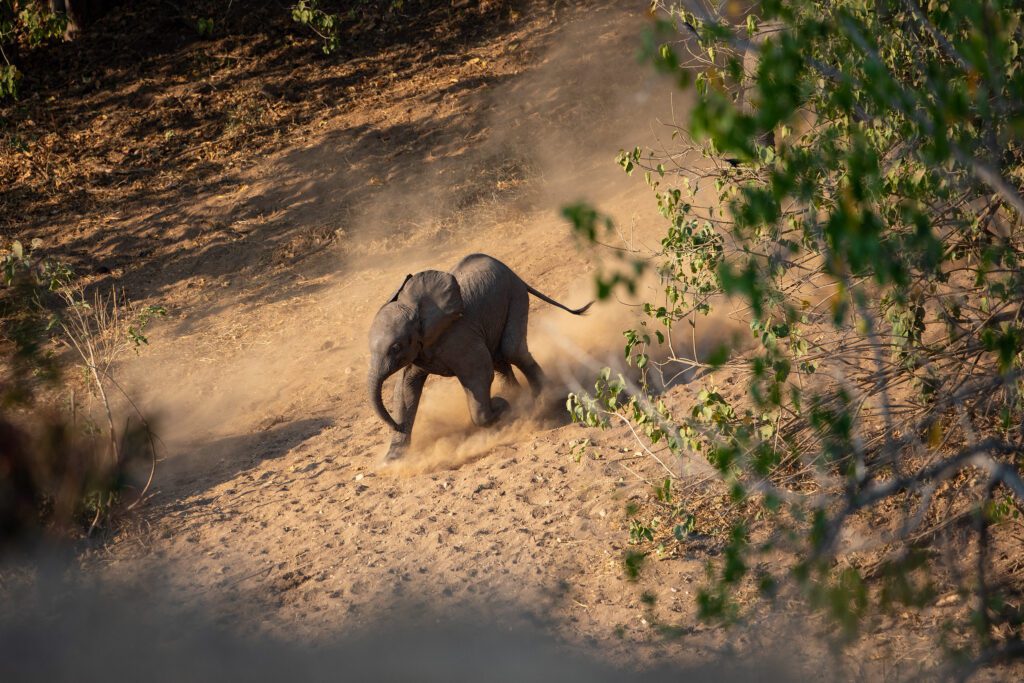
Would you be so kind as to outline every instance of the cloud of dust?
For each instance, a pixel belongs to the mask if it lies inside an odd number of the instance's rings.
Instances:
[[[564,404],[570,392],[591,392],[601,370],[607,366],[636,384],[640,370],[624,361],[624,330],[637,329],[646,318],[640,306],[645,297],[653,297],[659,290],[655,279],[645,278],[632,299],[598,302],[583,316],[574,316],[544,304],[531,315],[529,344],[534,357],[546,374],[545,391],[534,400],[521,373],[517,373],[521,388],[507,387],[502,379],[496,377],[492,392],[510,401],[511,411],[488,429],[477,428],[470,422],[468,405],[462,389],[455,379],[432,378],[425,389],[412,439],[411,453],[393,471],[409,474],[461,466],[501,447],[517,445],[535,439],[537,432],[569,423]],[[687,333],[686,343],[673,350],[666,345],[654,345],[647,350],[652,360],[648,376],[649,385],[655,393],[683,386],[700,375],[687,361],[703,362],[717,347],[743,348],[749,335],[740,324],[723,312],[693,318],[694,326],[684,322],[680,325]],[[579,302],[593,289],[589,280],[579,280],[565,300]]]
[[[365,400],[366,331],[377,309],[406,274],[429,268],[448,268],[469,252],[484,251],[509,264],[521,277],[548,294],[573,305],[590,298],[595,255],[572,249],[567,223],[557,214],[560,207],[578,199],[590,200],[614,218],[634,245],[656,244],[664,225],[643,182],[625,177],[613,161],[618,150],[638,144],[656,146],[669,132],[659,123],[678,117],[687,104],[649,67],[633,59],[647,23],[646,3],[639,0],[597,10],[567,11],[537,66],[480,91],[477,108],[485,113],[477,124],[464,124],[459,116],[402,123],[387,132],[398,141],[388,148],[345,138],[345,131],[280,156],[248,191],[262,202],[277,197],[285,212],[294,203],[294,219],[317,224],[343,236],[318,273],[311,274],[295,294],[231,304],[231,292],[213,290],[210,311],[178,322],[133,370],[136,386],[146,387],[146,407],[163,416],[164,439],[182,449],[234,435],[264,432],[314,416],[328,416],[353,435],[346,448],[383,450],[385,435]],[[411,456],[425,467],[455,466],[500,446],[521,442],[539,429],[563,423],[566,391],[592,384],[596,366],[612,365],[622,369],[622,331],[637,324],[639,310],[628,305],[600,304],[582,319],[544,306],[532,315],[530,345],[552,384],[538,409],[525,389],[515,396],[499,387],[497,393],[514,399],[512,415],[490,430],[472,427],[461,387],[453,380],[432,377],[422,400]],[[173,368],[173,376],[153,379],[153,366]]]
[[[611,365],[622,371],[626,370],[612,348],[622,331],[636,322],[634,309],[612,303],[594,304],[585,316],[574,316],[556,309],[537,311],[531,317],[529,341],[532,354],[545,373],[546,384],[541,396],[534,399],[521,372],[515,370],[520,387],[510,387],[498,376],[494,382],[491,393],[510,401],[510,411],[501,417],[497,424],[485,429],[472,425],[464,391],[455,379],[431,378],[424,392],[413,435],[411,451],[396,471],[412,473],[457,467],[504,446],[512,446],[533,440],[537,432],[566,424],[565,401],[569,391],[576,391],[583,382],[592,383],[600,367]],[[567,301],[581,301],[589,288],[581,283]]]

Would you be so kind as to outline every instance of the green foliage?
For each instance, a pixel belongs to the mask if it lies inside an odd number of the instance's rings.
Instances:
[[[134,318],[127,327],[126,333],[129,340],[136,349],[143,345],[148,345],[148,339],[144,334],[146,329],[154,318],[166,316],[167,312],[165,307],[157,305],[150,305],[144,307],[137,311]]]
[[[197,18],[196,28],[197,32],[200,37],[208,38],[213,36],[215,25],[215,21],[213,18],[205,17]]]
[[[342,33],[348,28],[354,29],[364,23],[372,23],[378,19],[396,14],[404,8],[404,0],[358,0],[354,2],[340,3],[323,2],[319,0],[299,0],[291,9],[292,20],[309,29],[321,39],[321,48],[324,54],[329,55],[334,53],[341,47]],[[333,11],[330,6],[338,6]]]
[[[15,96],[18,92],[17,88],[21,78],[21,72],[14,66],[10,64],[4,64],[0,66],[0,98]]]
[[[336,51],[340,45],[339,27],[340,21],[337,15],[326,12],[321,9],[318,0],[301,0],[292,7],[292,17],[295,22],[307,27],[322,39],[322,51],[326,54],[330,54]]]
[[[48,308],[49,299],[67,273],[66,268],[50,260],[36,257],[35,253],[42,244],[35,239],[28,249],[15,239],[0,257],[0,273],[3,285],[0,289],[0,343],[5,349],[8,360],[1,369],[4,374],[0,388],[0,405],[25,404],[30,403],[40,382],[54,382],[58,376],[58,365],[46,345],[53,319]]]
[[[586,456],[592,444],[590,438],[584,438],[569,441],[570,453],[575,463],[580,463]]]
[[[0,381],[2,407],[24,407],[17,425],[0,412],[0,432],[7,441],[0,481],[8,498],[0,503],[0,544],[9,536],[32,532],[40,521],[61,531],[85,526],[91,531],[117,509],[136,505],[145,496],[149,482],[135,492],[134,501],[124,499],[131,484],[128,472],[141,459],[150,459],[150,483],[156,460],[156,440],[145,417],[137,412],[117,428],[109,391],[124,392],[114,378],[114,364],[124,352],[148,343],[145,332],[153,320],[167,313],[162,306],[135,307],[122,293],[88,295],[67,266],[39,254],[43,243],[35,239],[27,250],[20,241],[13,241],[0,255],[0,347],[4,352]],[[64,346],[81,367],[86,385],[86,397],[76,394],[77,384],[61,384],[61,365],[54,350]],[[54,410],[54,393],[70,393],[66,414]],[[12,500],[31,501],[35,508],[20,505],[13,508],[5,504]]]
[[[22,49],[35,48],[62,35],[67,27],[67,15],[50,12],[42,3],[29,0],[0,0],[0,100],[17,96],[19,83],[22,76],[17,66],[13,61],[13,55]]]
[[[663,16],[642,49],[647,60],[696,92],[695,106],[670,158],[678,172],[666,171],[669,159],[636,147],[616,159],[626,174],[643,173],[666,223],[661,247],[641,265],[598,278],[598,295],[606,298],[619,286],[637,292],[641,273],[653,268],[659,275],[658,301],[642,305],[647,321],[626,333],[625,359],[642,372],[636,385],[604,372],[589,395],[572,394],[567,405],[575,422],[608,427],[614,417],[644,428],[640,434],[679,453],[701,453],[718,469],[736,502],[757,503],[782,537],[799,540],[808,559],[794,574],[811,603],[833,617],[845,639],[855,636],[871,605],[870,581],[855,567],[833,564],[840,529],[881,501],[905,499],[977,462],[989,463],[990,485],[1003,482],[1014,495],[987,505],[991,521],[1015,514],[1023,486],[1017,465],[1004,456],[1023,448],[1021,382],[1024,371],[1024,324],[1021,320],[1024,187],[1024,31],[1018,4],[1002,0],[783,2],[765,2],[743,15],[718,16],[697,2],[654,2]],[[726,297],[745,303],[754,349],[747,351],[718,347],[702,365],[710,371],[688,414],[671,415],[645,381],[658,345],[675,361],[673,333],[683,322],[693,325]],[[730,595],[744,580],[755,580],[765,595],[778,591],[777,577],[748,571],[757,549],[738,531],[731,538],[722,566],[700,598],[701,614],[723,618],[736,614]],[[929,580],[908,584],[910,574],[928,574],[929,564],[903,562],[903,584],[882,564],[880,599],[918,605],[931,591]],[[595,208],[576,204],[564,212],[581,239],[598,244],[612,236],[612,226]],[[734,404],[715,388],[714,372],[724,369],[745,381],[748,395]],[[930,495],[918,517],[904,519],[904,530],[934,518]],[[676,51],[679,31],[696,53],[688,63]],[[647,539],[649,526],[633,520],[632,541]],[[959,428],[943,432],[941,420],[955,421]]]
[[[648,524],[644,524],[639,519],[633,519],[630,523],[630,527],[629,531],[631,543],[638,544],[646,540],[649,541],[654,541],[654,534],[658,526],[657,519]]]

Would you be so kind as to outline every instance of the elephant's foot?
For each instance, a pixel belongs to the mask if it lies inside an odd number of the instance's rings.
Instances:
[[[488,427],[495,423],[502,415],[509,411],[510,405],[508,401],[503,398],[495,396],[484,396],[482,391],[474,393],[468,390],[470,415],[474,424],[479,427]]]
[[[393,440],[384,456],[384,462],[392,462],[400,459],[405,455],[408,450],[409,439],[407,438]]]
[[[509,411],[511,407],[507,400],[498,396],[494,396],[491,400],[492,416],[487,425],[491,425],[498,421],[501,417],[503,415]]]

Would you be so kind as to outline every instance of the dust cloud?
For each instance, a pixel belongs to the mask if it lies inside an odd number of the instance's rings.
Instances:
[[[402,464],[391,470],[407,474],[461,466],[500,447],[532,439],[538,431],[564,425],[569,421],[564,405],[569,392],[579,390],[582,382],[592,382],[600,368],[607,365],[626,371],[613,352],[608,341],[621,337],[621,331],[635,323],[635,310],[618,304],[597,303],[583,316],[574,316],[556,309],[537,311],[531,316],[531,352],[544,371],[546,382],[544,390],[535,400],[525,379],[516,369],[518,387],[508,386],[504,379],[496,378],[491,392],[509,401],[510,409],[493,427],[481,429],[472,425],[464,392],[458,382],[451,378],[431,378],[425,390],[413,435],[411,452]],[[586,288],[578,285],[566,299],[576,305]]]
[[[431,378],[425,390],[413,435],[411,452],[400,465],[389,468],[393,472],[412,474],[461,466],[501,447],[532,440],[539,431],[568,424],[569,419],[565,407],[568,394],[592,391],[594,382],[603,368],[610,368],[613,376],[620,374],[635,385],[639,382],[639,369],[624,361],[624,329],[639,329],[646,318],[640,303],[658,292],[656,280],[643,279],[636,295],[627,301],[619,300],[598,302],[583,316],[574,316],[542,304],[531,315],[530,351],[545,372],[546,384],[542,394],[534,400],[523,376],[516,372],[520,387],[511,387],[497,376],[492,391],[510,402],[511,410],[489,429],[480,429],[470,423],[467,401],[460,385],[452,378]],[[697,317],[679,324],[686,333],[685,342],[672,351],[667,344],[650,347],[651,364],[647,380],[654,393],[682,387],[700,374],[689,361],[702,362],[722,344],[732,349],[743,347],[747,338],[741,325],[722,313]],[[577,306],[589,288],[589,283],[573,286],[566,300]]]
[[[640,180],[627,178],[613,161],[618,149],[657,144],[664,126],[686,106],[677,93],[634,56],[648,22],[644,2],[566,16],[533,67],[480,90],[463,111],[416,109],[389,133],[397,142],[369,150],[346,131],[333,131],[303,147],[282,152],[240,183],[234,206],[257,207],[272,220],[301,222],[337,239],[326,252],[256,295],[244,283],[228,282],[153,335],[153,348],[126,370],[147,411],[159,416],[171,455],[208,450],[209,444],[248,443],[231,437],[262,433],[302,420],[327,419],[347,433],[343,449],[382,451],[386,436],[365,397],[366,331],[377,309],[406,274],[429,268],[448,269],[466,253],[485,252],[503,261],[534,287],[573,306],[592,297],[593,273],[603,254],[578,248],[558,210],[570,201],[589,200],[616,220],[622,238],[635,247],[655,246],[663,225],[651,195]],[[422,467],[454,466],[565,420],[562,408],[567,390],[592,383],[595,365],[621,365],[622,331],[638,322],[636,306],[603,303],[582,319],[534,303],[530,345],[553,385],[537,407],[525,390],[513,397],[512,414],[494,429],[482,430],[471,425],[462,390],[454,381],[432,378],[424,395],[414,437],[415,457]],[[209,211],[230,210],[221,201]],[[219,459],[235,457],[225,449]]]

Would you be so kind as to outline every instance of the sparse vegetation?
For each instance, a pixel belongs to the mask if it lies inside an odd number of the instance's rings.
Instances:
[[[113,289],[108,296],[96,291],[89,297],[81,285],[68,276],[61,278],[55,290],[63,306],[56,324],[60,330],[59,340],[75,353],[76,361],[84,372],[86,384],[96,398],[106,426],[100,427],[91,422],[86,424],[87,431],[104,434],[107,443],[105,468],[112,472],[123,472],[141,456],[139,439],[143,440],[141,451],[147,451],[150,462],[149,474],[134,500],[126,504],[128,509],[135,507],[144,498],[152,483],[158,457],[156,438],[147,419],[118,382],[114,374],[115,363],[128,351],[147,344],[146,330],[153,318],[167,314],[163,307],[154,305],[139,307],[128,300],[124,293]],[[90,494],[91,504],[96,509],[89,528],[90,533],[118,501],[123,484]],[[115,410],[111,393],[116,393],[127,404],[138,425],[133,429],[130,416],[121,430],[115,423]],[[77,407],[72,399],[71,412],[72,426],[77,422]]]
[[[67,15],[53,12],[44,3],[33,0],[1,0],[0,5],[0,100],[16,96],[22,74],[17,65],[18,55],[24,50],[35,48],[62,35],[67,27]]]
[[[949,590],[973,595],[973,609],[944,624],[944,643],[954,662],[982,664],[1021,655],[1021,581],[993,558],[992,544],[1014,544],[1012,532],[994,507],[1019,509],[1024,497],[1021,473],[1024,347],[1021,319],[1024,85],[1020,7],[1002,1],[766,2],[733,14],[719,14],[714,3],[655,2],[662,21],[648,42],[647,58],[698,98],[688,121],[676,123],[666,149],[624,151],[618,159],[626,173],[643,172],[668,225],[658,254],[620,252],[624,268],[598,276],[598,295],[636,284],[639,271],[653,270],[659,281],[658,299],[643,306],[648,320],[626,334],[625,356],[640,372],[638,383],[604,374],[591,394],[570,397],[570,413],[581,423],[608,425],[610,416],[626,416],[663,458],[688,451],[702,453],[749,512],[733,527],[722,563],[699,599],[705,618],[734,617],[739,589],[754,582],[770,598],[787,582],[840,625],[839,640],[849,640],[866,627],[875,610],[925,608]],[[719,308],[724,296],[743,301],[755,349],[741,353],[722,347],[704,358],[687,357],[688,330]],[[679,371],[701,369],[704,386],[688,415],[672,415],[653,390]],[[576,206],[565,214],[589,241],[604,238],[607,223],[596,210]],[[763,557],[784,548],[794,559],[784,568],[756,571]],[[745,382],[746,395],[728,398],[714,385],[724,377]],[[965,533],[940,534],[955,517],[972,520]],[[632,540],[654,542],[654,532],[633,521]],[[652,349],[665,348],[668,361],[652,361]],[[850,532],[870,536],[869,542],[850,543]]]
[[[794,636],[800,673],[863,680],[937,676],[941,662],[962,674],[1019,656],[1023,639],[1020,483],[1024,325],[1019,316],[1022,95],[1019,8],[996,0],[866,0],[759,2],[657,1],[649,16],[615,0],[368,0],[0,2],[0,527],[0,552],[49,535],[76,540],[74,562],[90,578],[160,575],[161,593],[201,609],[217,603],[216,621],[295,638],[400,618],[403,598],[446,612],[466,604],[498,624],[495,601],[549,621],[548,634],[619,665],[760,660],[757,652]],[[533,351],[549,373],[547,394],[585,383],[567,402],[530,399],[523,381],[494,382],[512,409],[489,430],[470,425],[456,380],[432,379],[413,453],[396,467],[383,468],[362,385],[367,322],[406,273],[447,268],[473,250],[500,256],[558,300],[586,302],[577,282],[597,262],[599,304],[582,320],[531,316]],[[573,203],[564,212],[593,251],[577,250],[553,206],[588,195],[602,204]],[[164,311],[174,312],[149,349],[147,326]],[[610,351],[629,362],[628,372],[599,371]],[[650,27],[641,68],[632,58],[640,26]],[[0,565],[0,600],[18,590]],[[165,451],[146,418],[153,415],[168,443]]]
[[[80,523],[89,534],[116,509],[132,509],[144,498],[152,481],[157,459],[156,437],[147,421],[115,379],[114,364],[126,351],[148,343],[144,332],[153,318],[166,313],[160,306],[136,307],[115,290],[109,297],[95,291],[90,297],[65,265],[37,254],[41,244],[37,241],[28,250],[17,240],[0,257],[3,273],[3,288],[0,292],[0,341],[6,356],[0,388],[8,417],[0,418],[0,429],[4,434],[3,489],[0,493],[0,524],[6,541],[42,528],[64,533]],[[129,501],[122,496],[133,483],[130,472],[138,460],[148,456],[150,467],[145,482]],[[83,371],[82,383],[69,378],[59,355],[58,346],[67,346]],[[118,427],[121,412],[115,407],[110,392],[116,392],[127,402],[135,418]],[[65,395],[68,401],[58,410],[54,395]],[[96,415],[87,397],[95,397],[101,417]],[[88,389],[84,397],[75,390],[83,385]]]

